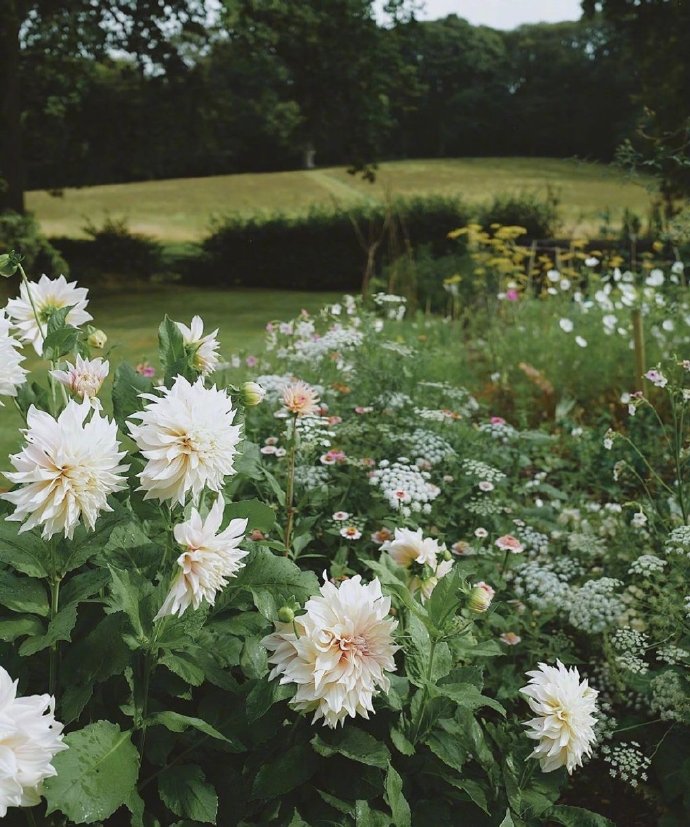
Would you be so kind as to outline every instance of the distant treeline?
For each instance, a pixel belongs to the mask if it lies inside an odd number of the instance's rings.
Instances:
[[[130,60],[72,58],[71,70],[34,72],[30,63],[23,66],[24,148],[28,188],[57,188],[100,183],[295,168],[302,165],[306,149],[313,148],[318,165],[350,163],[347,141],[347,111],[322,125],[312,147],[304,147],[302,117],[294,82],[282,63],[263,52],[253,53],[231,36],[221,36],[164,72],[152,72]],[[453,15],[434,22],[406,21],[383,31],[387,61],[395,51],[395,66],[405,67],[399,83],[390,82],[380,108],[386,114],[377,125],[375,155],[379,158],[498,155],[573,156],[610,161],[619,143],[633,131],[639,111],[634,101],[634,72],[608,25],[598,20],[524,26],[510,33],[474,26]]]

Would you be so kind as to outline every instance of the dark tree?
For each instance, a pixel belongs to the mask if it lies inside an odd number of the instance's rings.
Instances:
[[[68,81],[67,86],[74,85],[73,71],[81,65],[79,58],[103,57],[111,50],[118,49],[136,55],[142,68],[168,64],[181,59],[174,44],[174,32],[200,32],[205,16],[205,0],[101,0],[95,3],[90,0],[2,0],[0,5],[0,175],[2,186],[0,193],[0,210],[9,209],[22,212],[24,207],[24,172],[22,138],[22,77],[27,74],[34,78],[45,72],[62,74]]]

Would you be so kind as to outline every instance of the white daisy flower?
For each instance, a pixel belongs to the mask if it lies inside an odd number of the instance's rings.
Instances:
[[[162,502],[168,500],[184,505],[189,492],[196,499],[205,487],[215,492],[220,491],[225,477],[235,473],[234,461],[240,436],[240,427],[232,424],[236,413],[226,392],[215,387],[205,388],[201,377],[193,384],[179,375],[171,388],[158,388],[159,394],[142,394],[149,403],[142,412],[134,414],[130,419],[137,420],[142,424],[128,423],[129,432],[148,463],[139,476],[146,499],[155,498]]]
[[[270,651],[269,661],[274,667],[268,678],[281,677],[281,684],[296,683],[297,691],[290,704],[299,711],[314,712],[313,723],[320,719],[331,728],[344,723],[346,716],[368,718],[373,709],[373,695],[380,689],[387,693],[391,685],[386,674],[395,670],[393,633],[398,624],[389,614],[391,600],[383,596],[378,578],[365,586],[358,575],[341,583],[339,588],[326,581],[320,590],[320,595],[311,598],[305,605],[305,614],[299,616],[291,623],[277,623],[275,632],[261,642]]]
[[[0,310],[0,396],[16,397],[18,387],[25,383],[27,370],[20,366],[24,358],[19,349],[19,344],[10,333],[10,325],[4,312]],[[0,399],[0,406],[4,405]]]
[[[227,578],[235,576],[238,570],[244,566],[242,559],[249,553],[238,548],[247,528],[247,519],[232,519],[226,529],[220,532],[224,509],[223,496],[218,496],[206,519],[202,519],[197,509],[193,508],[189,520],[177,525],[174,530],[175,540],[184,550],[176,560],[180,569],[160,610],[156,616],[156,620],[167,615],[182,615],[190,606],[196,610],[204,600],[213,606],[217,592],[227,586]]]
[[[30,807],[40,803],[41,785],[45,779],[56,775],[52,762],[57,753],[68,748],[63,742],[63,725],[54,718],[55,699],[47,694],[17,697],[17,681],[13,681],[5,669],[0,666],[0,818],[5,818],[9,807]]]
[[[539,760],[542,772],[550,772],[564,766],[570,775],[576,767],[582,766],[583,756],[590,756],[595,737],[594,731],[597,691],[589,687],[587,680],[581,681],[578,670],[574,667],[567,669],[558,659],[555,667],[540,662],[539,669],[526,673],[530,678],[530,683],[519,691],[527,697],[528,704],[537,717],[525,723],[528,737],[539,742],[531,755]]]
[[[66,324],[77,327],[93,319],[86,309],[88,302],[88,289],[76,287],[76,282],[68,282],[63,275],[54,280],[43,275],[38,282],[27,283],[23,281],[20,285],[20,297],[9,301],[7,305],[7,313],[14,326],[18,329],[20,337],[23,342],[32,344],[37,354],[41,355],[43,350],[43,341],[52,311],[67,307],[71,308],[66,317]],[[38,315],[38,321],[34,312]]]
[[[218,350],[219,346],[218,336],[218,329],[204,336],[204,323],[200,316],[194,315],[189,327],[180,322],[175,322],[182,335],[185,347],[189,353],[193,354],[192,364],[204,377],[217,369],[219,362]]]
[[[4,473],[8,479],[21,487],[0,496],[16,506],[16,511],[5,519],[23,522],[20,533],[42,525],[42,536],[47,539],[61,532],[70,540],[81,518],[89,529],[93,529],[100,512],[113,510],[106,501],[109,495],[128,486],[124,474],[128,466],[119,464],[126,452],[119,450],[116,424],[91,408],[88,400],[78,403],[72,399],[57,419],[31,405],[27,415],[26,444],[20,453],[9,457],[16,471]]]

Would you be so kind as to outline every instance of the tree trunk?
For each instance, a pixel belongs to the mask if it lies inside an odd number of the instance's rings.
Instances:
[[[21,23],[19,5],[15,0],[3,0],[0,4],[0,212],[10,210],[24,213],[24,185],[21,128],[20,84],[19,66],[20,56],[19,32]]]

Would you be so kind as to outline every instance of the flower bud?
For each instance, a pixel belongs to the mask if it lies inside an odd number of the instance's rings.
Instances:
[[[278,611],[278,618],[281,622],[286,623],[293,623],[295,616],[293,609],[288,606],[282,606]]]
[[[247,381],[241,387],[241,398],[243,403],[247,406],[255,406],[260,404],[265,397],[266,391],[257,382]]]
[[[487,611],[490,606],[496,591],[482,580],[472,587],[469,595],[468,606],[471,612],[479,613],[483,613]]]
[[[107,342],[107,336],[104,331],[97,329],[91,329],[89,333],[87,340],[88,345],[93,348],[100,349],[104,348]]]

